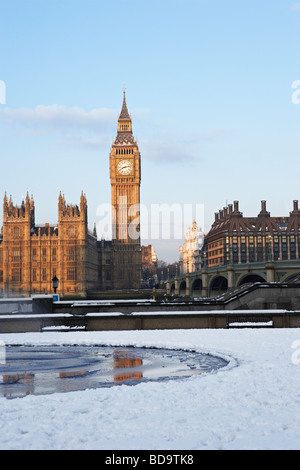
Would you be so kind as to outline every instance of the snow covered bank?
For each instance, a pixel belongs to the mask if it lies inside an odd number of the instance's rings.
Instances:
[[[207,351],[230,359],[229,366],[214,373],[177,381],[150,383],[136,385],[41,396],[29,396],[12,400],[0,396],[0,449],[155,449],[300,449],[300,329],[235,329],[229,330],[177,330],[49,333],[1,334],[0,340],[6,344],[86,344],[127,345]]]

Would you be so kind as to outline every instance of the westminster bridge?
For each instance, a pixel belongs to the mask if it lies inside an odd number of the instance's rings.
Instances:
[[[296,279],[300,274],[300,259],[296,260],[285,260],[262,262],[221,265],[211,268],[203,268],[199,271],[178,275],[173,278],[167,280],[167,291],[168,295],[180,297],[214,297],[223,293],[237,288],[244,284],[261,282],[263,283],[268,282],[285,283]]]

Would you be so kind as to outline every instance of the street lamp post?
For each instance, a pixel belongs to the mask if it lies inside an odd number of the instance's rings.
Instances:
[[[54,291],[55,294],[56,292],[56,290],[58,286],[59,280],[55,274],[54,277],[52,279],[52,284]]]

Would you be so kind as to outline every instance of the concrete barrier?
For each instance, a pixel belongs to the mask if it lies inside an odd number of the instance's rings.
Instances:
[[[256,327],[293,328],[300,328],[300,290],[299,285],[294,285],[274,283],[262,283],[227,293],[219,298],[165,302],[159,301],[77,301],[53,302],[52,296],[35,296],[30,299],[31,313],[26,299],[25,304],[28,310],[24,313],[19,309],[15,312],[14,299],[2,301],[9,311],[7,316],[2,312],[0,316],[0,333],[5,333],[34,331],[82,329],[88,331],[112,330],[159,329],[223,328],[228,328],[238,324],[242,327],[251,324]]]
[[[139,312],[132,314],[96,314],[76,315],[66,314],[34,315],[30,316],[26,315],[9,315],[0,317],[0,333],[10,333],[54,331],[62,331],[82,330],[87,331],[132,330],[177,329],[212,329],[219,328],[223,329],[235,327],[248,327],[253,328],[262,327],[285,328],[300,328],[300,311],[269,310],[259,311],[237,311],[208,311],[188,313],[184,312],[170,313],[159,312],[150,314],[143,312]]]

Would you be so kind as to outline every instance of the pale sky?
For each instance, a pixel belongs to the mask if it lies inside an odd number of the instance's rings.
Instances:
[[[0,99],[0,153],[1,157],[0,198],[7,192],[18,205],[27,191],[35,198],[36,224],[57,223],[57,202],[60,189],[69,203],[79,204],[81,189],[87,194],[89,227],[98,222],[97,211],[98,205],[110,203],[109,151],[117,129],[117,120],[122,104],[124,83],[126,87],[127,105],[132,117],[134,135],[138,141],[142,162],[141,202],[150,213],[153,204],[204,206],[204,220],[198,221],[204,231],[208,231],[214,219],[214,213],[238,199],[244,216],[256,216],[260,209],[260,200],[267,200],[267,209],[275,216],[286,216],[293,208],[293,199],[300,199],[299,169],[300,104],[293,103],[293,83],[300,79],[300,3],[282,0],[254,0],[248,3],[237,0],[108,0],[2,0],[0,7],[0,83],[6,83],[5,103]],[[159,258],[170,262],[178,260],[181,240],[162,242],[154,239],[153,244]]]

